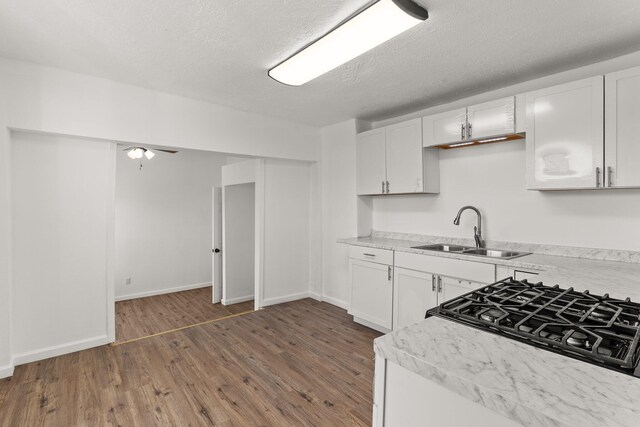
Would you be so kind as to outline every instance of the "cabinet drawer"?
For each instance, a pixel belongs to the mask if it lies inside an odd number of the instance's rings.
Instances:
[[[495,280],[495,265],[470,261],[411,253],[399,252],[395,254],[395,266],[420,271],[426,272],[484,283],[493,283]]]
[[[393,265],[393,251],[389,250],[365,247],[351,245],[349,251],[349,258],[356,259],[389,265]]]

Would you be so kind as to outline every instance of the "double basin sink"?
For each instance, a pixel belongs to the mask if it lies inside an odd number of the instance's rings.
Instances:
[[[447,244],[429,244],[431,245],[414,246],[413,249],[427,250],[440,252],[455,253],[467,255],[481,256],[483,257],[503,259],[511,259],[530,254],[525,252],[505,251],[496,249],[492,249],[471,247]]]

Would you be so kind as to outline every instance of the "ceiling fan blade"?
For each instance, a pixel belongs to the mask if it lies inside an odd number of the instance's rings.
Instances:
[[[127,151],[132,149],[136,147],[128,147],[126,148],[125,148],[121,151]]]
[[[155,151],[159,151],[167,153],[174,154],[178,153],[178,151],[174,150],[157,149],[154,149]]]

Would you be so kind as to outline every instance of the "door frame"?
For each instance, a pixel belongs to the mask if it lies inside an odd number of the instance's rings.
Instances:
[[[254,254],[255,258],[254,283],[254,309],[257,310],[263,307],[264,295],[264,244],[265,238],[264,227],[265,205],[264,201],[265,197],[265,159],[254,159],[222,166],[222,247],[226,248],[225,223],[225,187],[231,185],[253,183],[255,184],[255,249]],[[222,299],[224,299],[224,290],[226,282],[225,255],[224,249],[222,255],[223,272]]]

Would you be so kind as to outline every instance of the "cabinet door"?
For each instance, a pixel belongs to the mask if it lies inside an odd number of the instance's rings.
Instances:
[[[605,133],[605,185],[609,187],[640,187],[640,67],[605,75]]]
[[[416,323],[424,319],[427,309],[437,306],[437,294],[435,286],[435,276],[429,273],[418,272],[395,267],[394,272],[394,299],[393,324],[394,330]]]
[[[389,183],[389,193],[395,194],[404,193],[418,193],[424,191],[423,175],[422,121],[419,118],[386,127],[386,162],[387,180]]]
[[[502,99],[472,106],[467,108],[468,134],[466,139],[473,139],[486,138],[499,135],[509,134],[515,132],[515,97],[509,97]]]
[[[486,284],[466,280],[443,276],[439,276],[439,284],[438,288],[439,292],[438,299],[438,304],[445,302],[462,295],[482,287]]]
[[[424,133],[423,140],[423,145],[426,147],[449,143],[464,140],[466,135],[466,108],[463,108],[430,116],[423,117],[423,129]]]
[[[365,132],[357,135],[357,143],[356,147],[357,161],[356,167],[357,171],[357,191],[358,195],[382,194],[384,191],[383,183],[386,182],[386,133],[384,128]]]
[[[593,188],[602,185],[604,139],[603,128],[604,109],[603,86],[603,76],[591,78],[532,92],[526,94],[527,173],[528,187],[532,189],[570,189]]]
[[[351,288],[351,301],[349,313],[355,317],[357,317],[388,330],[392,330],[393,286],[392,267],[386,265],[351,259],[350,264]]]

